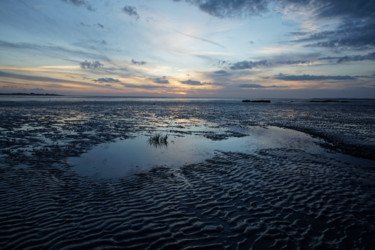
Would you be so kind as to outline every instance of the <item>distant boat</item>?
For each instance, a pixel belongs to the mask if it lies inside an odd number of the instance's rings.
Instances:
[[[242,102],[246,102],[261,103],[269,103],[272,101],[268,100],[250,100],[244,99],[246,100],[242,100]]]

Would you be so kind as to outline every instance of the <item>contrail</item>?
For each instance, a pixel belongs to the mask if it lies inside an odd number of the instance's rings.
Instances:
[[[175,30],[174,31],[182,35],[195,39],[203,41],[208,43],[213,44],[222,48],[226,48],[224,46],[220,44],[210,40],[195,36],[191,35]]]

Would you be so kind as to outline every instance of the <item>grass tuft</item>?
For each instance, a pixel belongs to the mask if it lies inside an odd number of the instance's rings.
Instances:
[[[150,136],[149,140],[148,138],[148,143],[153,146],[157,147],[162,146],[167,146],[168,144],[168,135],[164,135],[157,133],[157,134]]]

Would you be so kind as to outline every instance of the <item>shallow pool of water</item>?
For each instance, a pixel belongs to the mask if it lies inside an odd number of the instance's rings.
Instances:
[[[263,127],[252,127],[248,129],[248,135],[243,137],[233,137],[223,140],[212,140],[199,135],[186,135],[183,137],[176,135],[169,135],[167,145],[160,145],[156,147],[148,142],[149,137],[143,135],[133,138],[99,145],[78,157],[69,158],[68,161],[79,175],[97,178],[115,178],[122,177],[149,170],[154,167],[167,167],[174,168],[189,164],[201,162],[213,156],[215,152],[229,152],[256,153],[259,149],[280,148],[300,149],[312,153],[322,153],[323,149],[317,145],[318,140],[306,134],[292,130],[275,127],[261,128]]]

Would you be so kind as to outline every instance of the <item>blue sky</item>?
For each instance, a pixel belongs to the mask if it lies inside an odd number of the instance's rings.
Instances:
[[[356,97],[375,98],[375,1],[319,0],[156,0],[113,1],[85,0],[1,0],[0,8],[0,92],[31,92],[85,95],[170,96],[258,98],[281,97],[309,98],[314,97]]]

